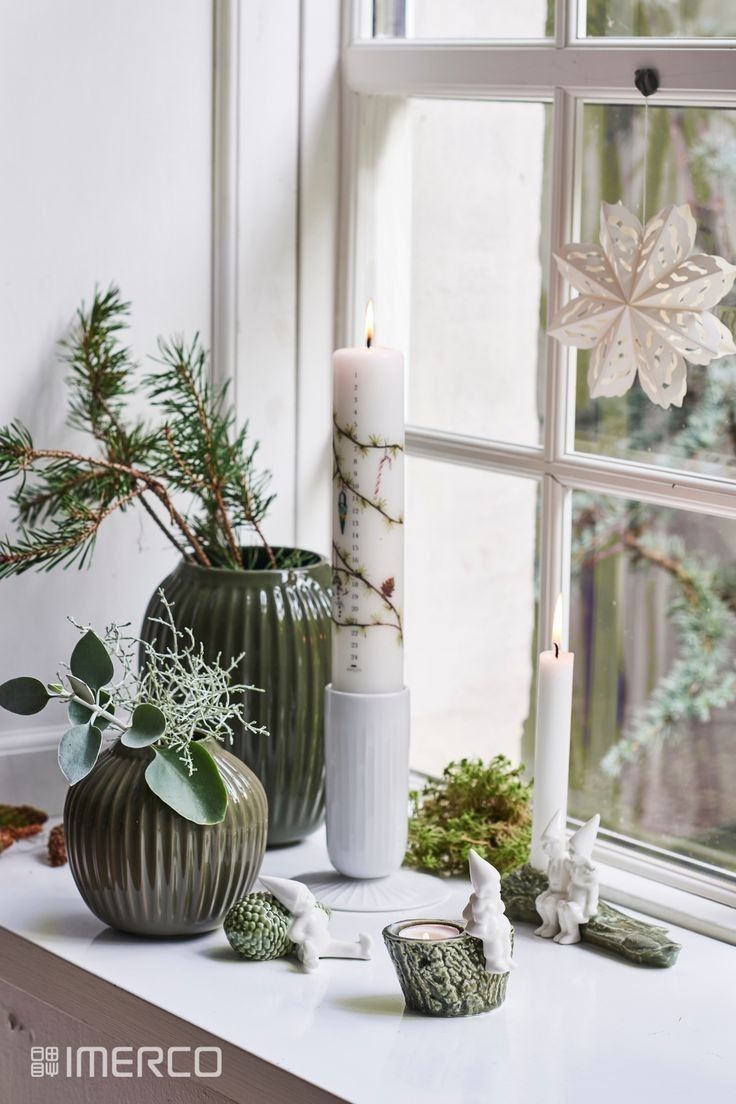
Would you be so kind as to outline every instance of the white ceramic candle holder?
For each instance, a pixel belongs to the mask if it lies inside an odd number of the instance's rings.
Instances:
[[[336,872],[300,876],[318,899],[341,911],[382,911],[422,907],[440,901],[448,894],[445,885],[433,876],[400,869],[407,847],[408,819],[410,711],[408,689],[386,694],[363,694],[337,691],[327,686],[325,704],[326,821],[328,854]]]

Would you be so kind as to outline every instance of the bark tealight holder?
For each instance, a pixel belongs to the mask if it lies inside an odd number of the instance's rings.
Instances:
[[[384,941],[395,968],[407,1008],[420,1014],[441,1017],[471,1016],[497,1009],[506,997],[508,973],[491,973],[487,971],[483,940],[466,933],[462,925],[453,921],[430,919],[401,921],[388,925],[383,931]]]

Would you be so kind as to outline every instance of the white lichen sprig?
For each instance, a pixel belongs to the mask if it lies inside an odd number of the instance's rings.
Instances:
[[[243,717],[246,693],[256,687],[230,681],[243,655],[222,666],[221,655],[209,663],[191,631],[177,629],[170,604],[159,590],[164,614],[155,620],[166,632],[166,647],[125,635],[126,626],[109,625],[102,637],[74,622],[80,634],[67,666],[52,684],[31,676],[18,676],[0,684],[0,707],[20,716],[35,716],[52,701],[66,707],[69,724],[59,743],[59,766],[72,787],[78,784],[94,770],[103,747],[103,736],[108,729],[120,740],[106,749],[116,757],[120,746],[134,753],[149,749],[143,776],[148,789],[178,815],[201,826],[222,823],[228,810],[228,787],[210,747],[204,746],[208,738],[233,741],[232,730],[241,727],[255,735],[268,735],[267,728]],[[140,673],[135,672],[136,657],[143,661]]]
[[[190,629],[181,630],[176,627],[171,605],[161,589],[159,596],[165,612],[163,616],[150,619],[166,629],[171,641],[168,647],[158,648],[155,638],[152,642],[143,641],[144,665],[138,684],[138,700],[154,706],[164,715],[166,726],[159,744],[177,753],[192,775],[194,771],[190,749],[191,741],[211,737],[221,742],[233,742],[232,723],[237,722],[253,735],[268,736],[268,729],[244,718],[244,696],[248,691],[263,692],[259,687],[232,682],[231,677],[243,658],[242,653],[223,666],[220,653],[213,664],[206,660],[202,643],[197,643]]]

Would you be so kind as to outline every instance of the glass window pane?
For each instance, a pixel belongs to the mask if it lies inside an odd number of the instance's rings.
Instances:
[[[406,554],[406,678],[412,694],[412,766],[438,775],[450,760],[468,756],[490,757],[501,752],[519,762],[522,730],[528,714],[534,667],[532,660],[535,617],[535,555],[537,512],[537,485],[533,481],[410,457],[407,461]]]
[[[554,33],[554,0],[492,0],[420,0],[373,0],[373,36],[427,39],[502,39],[551,37]]]
[[[364,167],[358,185],[357,313],[369,295],[376,300],[377,341],[404,349],[408,358],[408,422],[468,435],[534,445],[540,441],[545,349],[542,318],[546,310],[547,171],[551,113],[547,104],[450,100],[363,98],[361,132]]]
[[[736,522],[576,491],[573,497],[573,567],[570,642],[576,656],[571,771],[570,814],[583,819],[600,810],[605,827],[683,855],[736,871],[736,571]]]
[[[736,36],[736,6],[732,0],[637,0],[579,0],[579,17],[582,35],[597,37],[637,37],[720,38]]]
[[[699,226],[696,250],[719,254],[731,261],[736,257],[736,111],[699,107],[649,107],[649,120],[646,129],[643,106],[586,104],[583,117],[582,214],[582,241],[598,241],[600,201],[614,203],[620,200],[641,217],[645,133],[648,129],[646,203],[649,217],[668,204],[689,203]],[[688,390],[681,407],[665,411],[651,403],[636,380],[627,395],[590,401],[587,384],[588,352],[578,352],[576,434],[575,443],[577,450],[721,476],[736,477],[736,357],[723,357],[706,366],[687,365]],[[736,288],[713,311],[732,331],[736,325]]]

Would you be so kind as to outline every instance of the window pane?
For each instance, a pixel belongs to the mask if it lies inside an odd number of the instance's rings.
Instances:
[[[575,492],[573,502],[573,567],[570,644],[576,655],[570,802],[571,815],[584,818],[599,810],[605,827],[684,855],[736,871],[736,570],[736,523],[619,499]]]
[[[665,411],[651,403],[636,380],[626,396],[589,400],[587,382],[588,352],[577,353],[577,407],[575,444],[578,450],[722,476],[736,476],[736,357],[724,357],[706,366],[688,365],[688,390],[681,407]],[[699,226],[696,249],[733,260],[736,255],[736,111],[696,107],[649,107],[646,197],[649,216],[668,204],[689,203]],[[614,203],[619,200],[641,216],[645,130],[644,107],[628,105],[586,105],[583,110],[582,241],[598,241],[600,201]],[[736,324],[736,288],[713,311],[732,331]]]
[[[581,33],[597,37],[648,37],[715,38],[736,36],[736,7],[731,0],[639,0],[579,0]]]
[[[412,766],[438,775],[450,760],[472,755],[487,758],[502,752],[517,762],[520,758],[522,729],[528,714],[533,672],[533,640],[535,613],[535,552],[537,485],[532,481],[410,457],[407,462],[406,592],[407,682],[412,694]]]
[[[369,296],[375,297],[378,341],[404,349],[408,355],[408,421],[413,424],[516,443],[537,444],[540,439],[545,344],[541,319],[546,309],[547,172],[550,108],[545,104],[426,100],[388,100],[376,97],[363,99],[361,135],[365,169],[359,182],[356,312]]]
[[[373,0],[373,37],[472,39],[502,39],[551,37],[554,33],[554,0],[492,0],[426,0]]]

